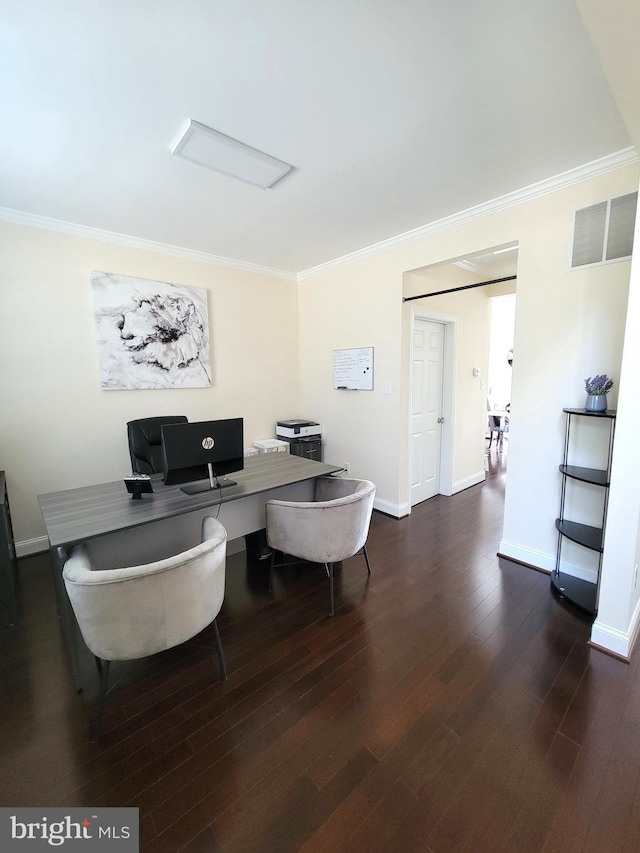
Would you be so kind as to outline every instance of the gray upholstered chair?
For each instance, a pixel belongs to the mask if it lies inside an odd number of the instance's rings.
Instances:
[[[366,543],[375,495],[375,486],[371,481],[327,476],[316,481],[314,502],[300,502],[271,500],[266,503],[266,519],[267,541],[272,551],[272,567],[276,550],[309,562],[323,563],[329,579],[330,591],[330,615],[334,615],[333,565],[363,551],[368,573],[371,573],[366,547]]]
[[[65,564],[63,572],[64,583],[86,645],[95,656],[101,678],[98,721],[107,692],[110,661],[143,658],[178,645],[190,639],[212,623],[219,660],[221,681],[226,681],[226,668],[216,619],[224,599],[227,532],[214,517],[208,516],[202,519],[201,544],[175,556],[152,563],[124,568],[95,569],[85,545],[76,546]]]

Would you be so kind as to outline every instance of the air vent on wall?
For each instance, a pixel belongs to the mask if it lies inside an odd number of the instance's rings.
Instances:
[[[572,243],[571,268],[575,268],[630,258],[632,251],[638,193],[634,192],[620,197],[615,198],[575,211],[573,223],[573,239]]]

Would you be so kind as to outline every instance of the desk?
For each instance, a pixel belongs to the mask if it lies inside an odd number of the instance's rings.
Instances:
[[[222,497],[217,489],[189,496],[178,486],[163,486],[160,476],[152,478],[155,492],[133,501],[122,481],[44,494],[38,497],[50,545],[58,610],[76,689],[81,689],[79,650],[80,636],[63,581],[62,572],[68,549],[79,542],[86,543],[97,568],[116,567],[151,562],[192,547],[200,541],[200,521],[204,515],[216,513],[231,540],[265,527],[264,508],[268,499],[312,500],[315,478],[342,471],[340,467],[281,453],[267,453],[245,459],[245,470],[232,474],[238,485],[223,489]]]

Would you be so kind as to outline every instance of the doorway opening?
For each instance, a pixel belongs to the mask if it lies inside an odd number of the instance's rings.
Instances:
[[[511,413],[511,397],[516,297],[515,293],[490,298],[490,342],[487,381],[487,440],[486,453],[507,453]]]
[[[497,414],[510,405],[510,377],[508,387],[496,363],[489,376],[493,301],[511,294],[511,305],[515,305],[518,245],[512,243],[446,262],[405,272],[403,279],[403,295],[406,337],[405,349],[408,401],[407,508],[438,494],[450,495],[484,481],[487,470],[486,442],[489,407]],[[494,325],[496,353],[493,358],[497,360],[503,336],[508,331],[509,345],[504,356],[505,368],[510,371],[507,361],[508,350],[513,348],[513,324],[498,313]],[[501,436],[504,449],[504,428]]]

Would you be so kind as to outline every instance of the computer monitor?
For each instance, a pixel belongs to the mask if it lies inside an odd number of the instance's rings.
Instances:
[[[162,425],[161,430],[162,437],[164,482],[166,485],[183,483],[189,483],[181,489],[188,494],[194,494],[205,491],[237,485],[235,481],[227,479],[223,475],[242,470],[244,466],[243,443],[243,418],[238,418],[220,420]]]

